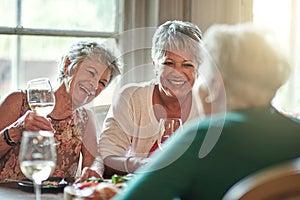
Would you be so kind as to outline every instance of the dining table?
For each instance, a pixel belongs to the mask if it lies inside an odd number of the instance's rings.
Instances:
[[[35,200],[35,196],[34,189],[21,186],[16,182],[2,182],[4,183],[0,183],[0,199],[11,200]],[[45,200],[64,200],[64,196],[63,189],[42,189],[41,199]]]

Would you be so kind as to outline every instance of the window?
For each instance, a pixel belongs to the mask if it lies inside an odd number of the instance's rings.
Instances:
[[[1,12],[0,24],[0,99],[7,93],[19,88],[25,88],[28,80],[39,77],[46,76],[50,78],[55,87],[57,82],[58,62],[69,46],[75,41],[92,37],[100,42],[115,42],[114,35],[118,35],[119,29],[120,14],[119,9],[119,0],[84,0],[86,1],[77,0],[1,0],[0,5],[0,14]]]
[[[299,32],[300,24],[300,2],[297,0],[278,0],[274,1],[270,0],[253,0],[253,19],[254,23],[269,27],[275,30],[279,39],[287,50],[292,59],[291,59],[293,68],[292,74],[288,82],[279,91],[274,101],[275,105],[284,111],[294,113],[300,114],[300,81],[299,77],[300,67],[300,56],[299,52],[300,48],[300,30]]]

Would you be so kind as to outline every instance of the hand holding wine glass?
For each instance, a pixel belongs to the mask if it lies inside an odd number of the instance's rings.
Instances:
[[[161,150],[163,149],[162,144],[178,129],[182,129],[182,120],[179,118],[161,118],[159,124],[159,133],[160,135],[158,141],[158,146]]]
[[[42,181],[47,180],[53,172],[56,165],[56,149],[55,149],[53,133],[50,131],[24,131],[22,138],[19,157],[21,170],[26,177],[34,182],[34,186],[36,195],[36,200],[41,200],[41,187]]]
[[[27,93],[28,103],[31,109],[38,115],[46,117],[49,113],[51,113],[54,107],[55,103],[55,98],[53,89],[50,80],[47,78],[39,78],[31,80],[30,80],[27,85]]]

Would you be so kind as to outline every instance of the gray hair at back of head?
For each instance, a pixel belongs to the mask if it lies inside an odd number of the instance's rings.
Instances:
[[[260,106],[270,103],[278,88],[284,84],[289,76],[291,69],[290,63],[286,53],[275,40],[275,38],[270,31],[249,23],[243,23],[245,24],[233,25],[213,25],[204,33],[204,45],[208,53],[212,59],[210,63],[214,63],[222,76],[226,90],[227,102],[228,106],[234,107],[235,104],[243,103],[245,105]]]
[[[110,83],[113,78],[120,74],[120,63],[119,59],[115,56],[113,54],[109,49],[103,46],[95,41],[88,40],[84,40],[75,43],[70,47],[67,53],[63,56],[59,65],[59,81],[62,82],[65,77],[68,76],[72,77],[76,69],[80,63],[86,59],[91,59],[89,60],[97,61],[103,64],[108,67],[111,71],[111,74],[109,82]],[[65,74],[65,64],[67,59],[69,59],[70,63],[67,68],[67,74]]]
[[[195,59],[198,65],[201,63],[200,53],[201,49],[200,44],[202,44],[202,34],[200,29],[195,25],[189,22],[185,22],[176,20],[172,21],[168,21],[158,27],[152,39],[152,49],[151,51],[152,59],[156,61],[161,58],[165,56],[166,51],[179,50],[191,53]]]

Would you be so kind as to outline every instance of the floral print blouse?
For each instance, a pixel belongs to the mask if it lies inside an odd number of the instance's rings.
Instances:
[[[82,144],[82,136],[86,127],[87,122],[88,118],[87,112],[84,108],[80,108],[75,111],[71,117],[65,120],[58,121],[52,119],[52,124],[55,130],[54,134],[56,146],[57,156],[56,168],[51,176],[54,177],[75,177],[77,171]],[[21,171],[19,163],[19,155],[20,145],[17,145],[7,152],[7,154],[1,158],[0,163],[0,182],[7,178],[20,179],[24,179],[26,178]],[[21,111],[20,116],[24,115],[26,111],[30,109],[26,97],[26,92],[23,92],[23,102]]]

